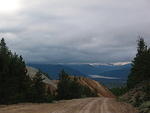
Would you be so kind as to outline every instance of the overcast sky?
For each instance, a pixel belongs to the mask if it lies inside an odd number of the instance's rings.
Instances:
[[[144,37],[148,44],[150,44],[150,0],[10,0],[14,2],[10,2],[9,0],[4,4],[4,0],[0,0],[0,27],[1,37],[5,37],[5,39],[10,49],[22,55],[27,62],[44,63],[99,63],[121,62],[126,61],[131,61],[134,56],[136,52],[136,46],[137,36],[140,35]]]

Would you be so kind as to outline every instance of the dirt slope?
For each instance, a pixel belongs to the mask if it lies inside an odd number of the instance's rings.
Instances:
[[[0,106],[0,113],[137,113],[137,111],[130,105],[123,103],[115,101],[115,99],[109,98],[99,97],[101,98],[94,98],[78,99],[70,100],[60,101],[55,103],[49,104],[22,104],[16,105],[4,106]]]
[[[113,93],[109,91],[108,88],[107,88],[98,82],[94,80],[87,78],[84,77],[70,76],[71,79],[75,79],[74,78],[78,81],[76,82],[79,82],[81,85],[86,86],[94,93],[98,96],[101,97],[107,97],[114,98],[116,97],[112,94]],[[54,80],[53,82],[57,85],[59,81],[57,80],[58,81]]]
[[[94,92],[98,95],[96,96],[102,97],[100,96],[106,97],[110,97],[114,98],[115,97],[112,93],[112,92],[109,91],[108,88],[107,88],[101,84],[94,80],[87,78],[83,77],[79,77],[78,82],[81,84],[90,88],[92,92]]]

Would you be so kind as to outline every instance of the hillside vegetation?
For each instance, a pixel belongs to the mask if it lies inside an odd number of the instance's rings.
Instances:
[[[126,93],[128,94],[124,94],[129,96],[123,96],[126,97],[131,96],[126,100],[129,102],[133,105],[139,108],[140,112],[143,113],[150,113],[150,49],[146,44],[143,38],[140,38],[138,41],[137,53],[135,58],[134,59],[132,63],[132,67],[131,72],[128,78],[127,85],[128,89],[129,87],[129,92]]]
[[[132,62],[132,66],[131,71],[128,77],[127,84],[127,86],[118,88],[115,88],[111,89],[114,94],[118,96],[121,96],[120,99],[130,103],[134,106],[139,108],[140,113],[150,113],[150,49],[146,44],[143,38],[140,38],[138,41],[137,53],[136,56]]]
[[[19,56],[15,53],[12,53],[8,48],[6,44],[4,39],[3,38],[0,42],[0,104],[11,104],[23,102],[44,102],[49,101],[51,100],[47,89],[46,88],[44,82],[43,84],[44,77],[43,79],[42,74],[40,71],[36,72],[34,77],[33,78],[29,77],[28,73],[27,72],[26,65],[22,57],[23,56]]]
[[[130,90],[122,96],[119,98],[124,101],[132,104],[133,106],[138,107],[138,108],[140,112],[141,113],[150,113],[150,82],[148,81],[144,81],[138,84],[132,89]]]

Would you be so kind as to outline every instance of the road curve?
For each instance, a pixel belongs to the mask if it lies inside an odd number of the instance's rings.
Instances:
[[[136,109],[134,108],[130,105],[125,103],[115,101],[117,100],[110,98],[99,97],[101,98],[95,98],[77,99],[61,101],[50,104],[22,104],[6,106],[0,106],[0,113],[137,113]]]

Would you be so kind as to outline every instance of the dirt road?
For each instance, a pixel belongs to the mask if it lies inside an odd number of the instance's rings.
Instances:
[[[22,104],[6,106],[0,106],[0,113],[137,113],[135,109],[131,106],[125,103],[117,102],[116,100],[111,98],[106,98],[103,97],[99,98],[93,98],[79,99],[69,100],[61,101],[50,104]]]

